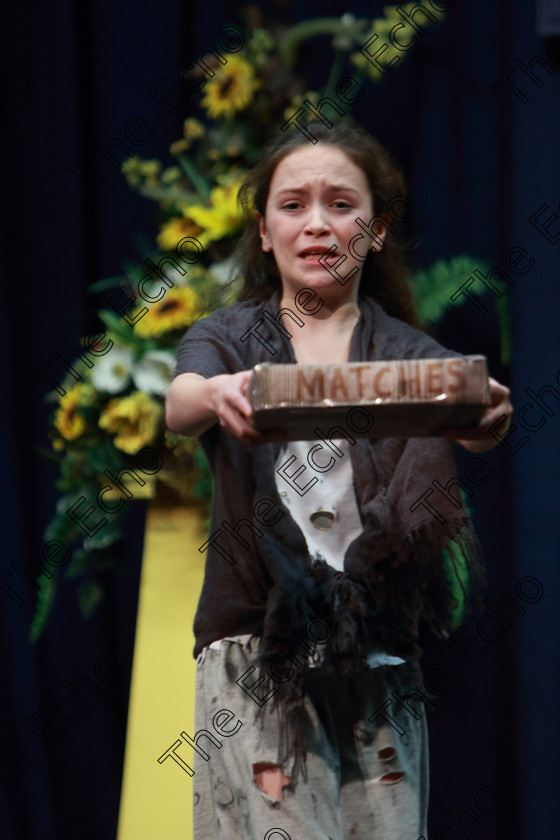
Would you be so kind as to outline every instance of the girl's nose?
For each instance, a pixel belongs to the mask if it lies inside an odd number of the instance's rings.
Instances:
[[[330,226],[327,214],[324,207],[318,203],[317,203],[310,206],[308,213],[305,220],[305,224],[304,228],[306,232],[313,233],[315,234],[330,231]]]

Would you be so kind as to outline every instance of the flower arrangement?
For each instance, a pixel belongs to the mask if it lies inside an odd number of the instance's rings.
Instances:
[[[169,147],[174,162],[165,168],[159,160],[131,157],[121,167],[129,185],[159,206],[157,242],[142,249],[153,267],[183,244],[184,270],[166,266],[164,286],[161,277],[147,277],[146,265],[126,264],[121,277],[100,281],[91,288],[97,293],[117,286],[129,299],[142,279],[147,305],[137,298],[126,316],[109,309],[100,310],[108,349],[83,371],[80,381],[70,377],[62,383],[65,393],[48,395],[54,405],[50,423],[50,436],[61,474],[56,484],[62,495],[44,538],[74,546],[64,576],[82,579],[77,592],[83,615],[90,615],[104,594],[97,577],[104,569],[118,567],[122,519],[128,508],[122,501],[154,495],[156,485],[209,507],[212,490],[211,479],[198,441],[168,432],[164,422],[164,398],[173,374],[177,342],[194,321],[234,301],[238,281],[233,280],[232,250],[244,220],[236,199],[241,182],[273,131],[279,131],[278,116],[288,121],[305,100],[316,104],[322,96],[332,96],[345,66],[351,64],[357,83],[380,82],[384,76],[359,48],[374,41],[386,65],[407,55],[395,47],[390,31],[402,21],[395,6],[387,6],[383,18],[362,21],[347,13],[340,18],[311,19],[283,31],[268,31],[255,19],[242,50],[213,67],[213,75],[205,81],[199,104],[205,116],[185,118],[182,137]],[[463,256],[419,276],[422,292],[418,299],[420,314],[435,322],[450,304],[450,295],[478,263]],[[305,80],[295,69],[299,50],[304,41],[317,36],[330,36],[335,59],[324,91],[307,90]],[[128,486],[127,496],[114,480],[107,488],[107,475],[118,476],[121,470],[135,470],[140,453],[147,447],[160,454],[161,468]],[[37,639],[45,626],[56,590],[56,575],[49,579],[42,574],[31,640]],[[85,517],[70,516],[68,511],[100,510],[99,492],[105,490],[105,526],[96,531],[91,526],[84,535]],[[434,23],[446,15],[430,7]],[[401,7],[407,14],[415,3]]]

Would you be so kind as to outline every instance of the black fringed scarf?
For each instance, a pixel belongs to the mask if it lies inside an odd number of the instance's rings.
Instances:
[[[363,532],[347,547],[343,573],[310,558],[304,536],[277,493],[274,471],[281,444],[276,442],[248,449],[216,424],[200,437],[215,480],[210,542],[201,549],[207,552],[205,579],[194,624],[196,657],[204,646],[226,636],[248,633],[261,637],[255,679],[274,663],[274,673],[294,674],[283,683],[275,682],[274,703],[282,702],[288,731],[285,756],[303,756],[300,727],[306,663],[300,656],[294,669],[293,646],[310,641],[306,627],[316,618],[326,623],[331,635],[323,650],[326,665],[350,675],[364,668],[368,650],[375,644],[414,663],[420,654],[416,642],[421,619],[442,637],[448,630],[454,602],[443,552],[452,540],[476,582],[483,576],[478,546],[466,508],[433,488],[433,480],[449,488],[457,500],[456,472],[449,441],[436,438],[357,439],[349,448]],[[259,362],[296,363],[291,343],[271,321],[277,316],[280,297],[278,292],[265,302],[247,301],[219,311],[193,325],[179,346],[177,372],[194,371],[207,376],[250,369]],[[456,356],[424,333],[388,315],[374,300],[359,298],[360,316],[352,334],[349,361]],[[287,316],[281,322],[290,333],[300,328]],[[422,500],[431,503],[439,514],[438,518]],[[257,323],[261,342],[251,333]],[[306,464],[306,478],[313,470]]]

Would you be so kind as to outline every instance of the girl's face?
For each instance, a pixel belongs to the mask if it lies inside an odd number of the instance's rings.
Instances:
[[[314,146],[300,148],[286,156],[277,166],[271,182],[264,215],[257,214],[263,251],[273,253],[282,281],[283,298],[293,297],[302,287],[311,288],[340,299],[351,297],[357,300],[357,291],[364,263],[348,251],[350,241],[359,234],[364,234],[355,221],[359,216],[367,227],[374,214],[372,197],[365,173],[338,147],[319,143]],[[369,248],[379,250],[371,235],[355,238],[352,248],[365,259]],[[319,262],[319,258],[335,244],[336,250],[332,256]],[[385,229],[380,223],[374,231],[382,242],[385,235]],[[359,269],[349,281],[343,282],[355,266]]]

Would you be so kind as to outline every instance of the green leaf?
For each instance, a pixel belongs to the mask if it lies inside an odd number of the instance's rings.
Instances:
[[[458,605],[452,610],[452,628],[455,629],[463,623],[466,616],[466,612],[469,595],[469,573],[467,563],[463,554],[459,546],[454,542],[450,542],[443,553],[443,560],[450,586],[452,594]]]
[[[33,644],[40,638],[43,632],[52,611],[57,589],[56,583],[57,577],[56,572],[51,579],[48,578],[44,575],[40,575],[38,579],[39,588],[35,610],[28,636],[29,642]]]
[[[506,292],[501,298],[496,299],[496,309],[500,327],[501,351],[501,361],[503,365],[510,365],[512,356],[512,346],[513,340],[512,335],[511,312],[511,302],[509,293]]]
[[[210,196],[210,188],[208,183],[197,167],[193,163],[188,156],[184,154],[179,154],[178,160],[183,170],[197,192],[200,198],[205,205],[208,201]]]
[[[83,540],[83,533],[77,524],[72,521],[66,512],[73,503],[77,501],[77,497],[73,496],[72,501],[68,501],[65,510],[57,512],[45,530],[43,538],[46,543],[52,540],[59,540],[66,545]]]
[[[71,559],[65,570],[64,577],[68,579],[72,579],[90,573],[91,569],[87,552],[82,548],[75,550]]]
[[[84,618],[90,618],[94,613],[98,605],[105,597],[103,589],[97,582],[91,581],[85,581],[77,588],[77,595],[81,613]]]
[[[117,523],[118,519],[122,518],[117,511],[112,517],[97,533],[90,537],[89,536],[84,539],[84,549],[92,554],[92,559],[96,568],[99,568],[99,562],[103,559],[96,555],[102,554],[122,537],[122,532]]]
[[[111,310],[99,310],[99,316],[111,331],[114,338],[120,339],[126,344],[138,346],[143,346],[143,340],[138,336],[136,336],[131,325],[124,321],[122,317],[118,316]],[[123,306],[125,303],[123,296]]]
[[[104,291],[108,289],[115,288],[123,284],[125,279],[122,275],[120,276],[112,277],[103,279],[95,282],[89,285],[88,289],[91,294],[96,293]]]
[[[149,257],[154,248],[153,241],[143,234],[137,233],[132,236],[132,241],[136,248],[142,260],[145,261],[147,257]],[[144,266],[138,268],[139,274],[138,279],[146,273]]]
[[[113,444],[112,439],[106,438],[96,441],[94,445],[86,452],[85,456],[89,467],[93,476],[97,477],[101,480],[106,480],[103,474],[107,470],[119,470],[125,466],[125,461],[121,454]]]

